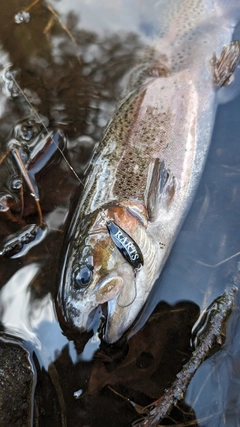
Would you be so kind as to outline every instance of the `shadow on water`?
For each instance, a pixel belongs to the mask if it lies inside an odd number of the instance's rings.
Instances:
[[[115,346],[106,346],[88,335],[77,341],[73,335],[71,342],[63,335],[56,318],[53,302],[57,284],[58,258],[63,241],[69,207],[76,195],[80,194],[81,186],[58,152],[52,154],[35,176],[44,221],[48,229],[47,235],[24,256],[0,259],[0,300],[1,330],[0,355],[3,372],[1,376],[8,398],[0,390],[1,425],[31,425],[33,418],[35,426],[128,426],[140,416],[129,401],[139,403],[139,408],[149,404],[161,395],[190,356],[189,344],[192,326],[199,315],[199,307],[205,307],[232,282],[238,283],[239,245],[238,231],[239,227],[240,189],[238,125],[239,97],[219,109],[208,161],[194,204],[180,233],[160,281],[135,325],[130,339]],[[140,10],[137,20],[128,2],[123,1],[112,8],[103,1],[93,7],[91,2],[71,1],[68,10],[65,1],[37,1],[25,12],[30,14],[30,19],[17,25],[14,16],[26,7],[26,2],[16,0],[1,2],[0,55],[3,81],[0,102],[1,159],[0,166],[0,228],[1,242],[10,235],[14,235],[25,226],[39,223],[39,211],[9,149],[18,122],[23,123],[19,140],[24,152],[28,133],[30,143],[35,141],[31,126],[39,122],[32,110],[6,73],[9,68],[48,128],[63,133],[66,138],[63,148],[65,156],[81,178],[104,126],[110,117],[120,93],[122,77],[131,69],[142,47],[154,31],[156,18],[147,10]],[[230,321],[227,342],[224,348],[200,368],[189,387],[186,399],[161,425],[201,425],[208,426],[239,425],[239,379],[238,314],[236,309]],[[18,378],[17,394],[13,392],[13,378]],[[31,389],[35,389],[34,406],[25,403],[32,401]],[[15,420],[8,418],[14,405]],[[44,137],[45,129],[41,127],[37,136]],[[17,398],[22,392],[23,400],[18,403]],[[31,157],[32,147],[25,155]],[[33,122],[26,125],[29,116]],[[42,157],[48,155],[43,148]]]

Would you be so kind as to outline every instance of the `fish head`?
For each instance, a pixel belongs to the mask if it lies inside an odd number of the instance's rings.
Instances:
[[[143,304],[142,295],[137,295],[137,288],[144,288],[145,272],[143,266],[139,272],[127,261],[112,240],[106,226],[106,218],[110,218],[121,227],[130,234],[134,229],[134,236],[138,235],[139,228],[144,229],[144,225],[124,207],[115,206],[107,209],[103,212],[99,212],[89,220],[87,226],[81,225],[81,239],[77,238],[70,240],[61,279],[60,289],[58,297],[65,321],[80,332],[87,332],[91,330],[103,307],[107,308],[106,320],[103,339],[108,342],[116,342],[131,325]]]

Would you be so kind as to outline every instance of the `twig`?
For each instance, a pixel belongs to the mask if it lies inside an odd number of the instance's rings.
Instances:
[[[227,320],[232,311],[234,305],[235,295],[237,288],[234,286],[228,290],[222,295],[215,300],[207,310],[209,312],[208,317],[208,322],[205,329],[198,338],[198,344],[189,361],[184,365],[182,370],[177,374],[177,378],[169,389],[166,389],[164,394],[162,397],[151,404],[150,414],[142,419],[133,423],[133,427],[156,427],[160,421],[167,415],[178,401],[182,400],[186,392],[187,387],[200,365],[209,355],[215,345],[222,345],[225,339],[225,328]]]

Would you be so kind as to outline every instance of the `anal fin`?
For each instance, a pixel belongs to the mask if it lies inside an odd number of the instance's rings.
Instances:
[[[216,53],[214,53],[211,62],[212,74],[214,83],[221,87],[228,85],[231,81],[232,76],[235,70],[240,57],[240,41],[236,40],[231,42],[228,46],[223,46],[221,54],[219,58],[217,58]]]

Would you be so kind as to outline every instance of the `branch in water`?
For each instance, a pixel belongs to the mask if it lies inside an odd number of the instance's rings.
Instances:
[[[189,384],[194,375],[201,364],[210,354],[216,346],[221,346],[225,340],[225,336],[226,322],[233,309],[237,288],[233,286],[222,295],[216,299],[214,301],[209,307],[204,314],[207,319],[207,323],[201,330],[197,339],[197,346],[190,359],[183,367],[183,369],[177,374],[177,378],[169,389],[166,389],[164,395],[150,405],[150,413],[145,418],[133,423],[133,427],[154,427],[158,426],[159,422],[169,414],[173,407],[179,401],[183,399]]]

